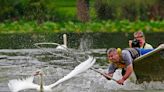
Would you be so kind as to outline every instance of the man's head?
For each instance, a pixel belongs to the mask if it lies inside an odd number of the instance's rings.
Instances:
[[[118,53],[116,48],[111,48],[107,50],[107,56],[110,61],[116,63],[114,62],[119,62],[120,58],[119,53]]]
[[[143,32],[142,31],[138,31],[134,33],[134,39],[138,40],[140,44],[140,48],[141,47],[144,45],[145,41],[145,37]]]

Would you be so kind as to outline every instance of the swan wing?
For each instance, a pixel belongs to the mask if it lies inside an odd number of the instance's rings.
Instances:
[[[34,76],[29,77],[24,79],[17,79],[9,80],[8,86],[11,92],[18,92],[22,90],[29,89],[39,89],[39,85],[33,83]]]
[[[68,74],[61,79],[60,79],[56,82],[50,85],[48,85],[52,88],[57,85],[69,79],[70,79],[78,74],[83,72],[90,68],[95,62],[96,61],[95,58],[94,58],[90,56],[89,57],[86,61],[85,61],[81,63],[77,66],[73,69],[75,70],[73,70]]]

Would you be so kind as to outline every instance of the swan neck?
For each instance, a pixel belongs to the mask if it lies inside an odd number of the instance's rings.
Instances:
[[[44,92],[43,89],[43,75],[41,73],[40,78],[40,92]]]
[[[66,47],[67,45],[67,35],[65,34],[63,34],[63,43]]]

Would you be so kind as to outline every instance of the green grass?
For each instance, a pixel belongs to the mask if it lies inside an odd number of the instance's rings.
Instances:
[[[70,1],[62,0],[52,0],[52,4],[53,2],[56,6],[61,7],[70,7],[71,6],[72,7],[76,7],[77,0],[68,0]],[[90,0],[90,5],[93,6],[93,5],[95,1],[96,0]]]
[[[77,0],[71,0],[67,1],[63,0],[52,0],[52,5],[56,6],[56,9],[59,13],[60,14],[63,16],[73,17],[74,18],[77,14],[77,7],[76,6]],[[90,0],[90,15],[92,18],[96,18],[95,17],[96,13],[95,15],[94,4],[94,0]]]
[[[76,4],[76,0],[68,0],[70,1],[62,0],[52,0],[52,4],[53,2],[56,6],[61,7],[69,7],[72,6],[70,7],[74,6],[75,8]]]
[[[70,16],[75,16],[77,11],[78,10],[74,7],[59,7],[57,8],[58,12],[61,12],[59,13],[65,15]]]

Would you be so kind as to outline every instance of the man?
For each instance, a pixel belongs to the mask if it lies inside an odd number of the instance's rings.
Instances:
[[[142,31],[138,31],[133,34],[134,35],[134,39],[138,40],[139,42],[140,48],[147,49],[153,49],[153,48],[150,44],[146,43],[144,33]],[[129,47],[132,47],[132,40],[129,40]]]
[[[110,63],[108,73],[104,73],[107,75],[112,77],[114,72],[115,72],[116,69],[120,68],[125,70],[125,73],[121,74],[124,76],[119,80],[117,82],[118,84],[122,84],[123,86],[124,81],[132,74],[133,70],[133,63],[134,59],[140,56],[141,54],[141,52],[145,52],[147,53],[148,52],[154,50],[152,49],[142,49],[142,50],[138,48],[139,49],[135,48],[127,48],[121,51],[121,49],[111,48],[107,50],[107,53],[108,59]],[[144,54],[146,54],[144,53],[142,53]]]

